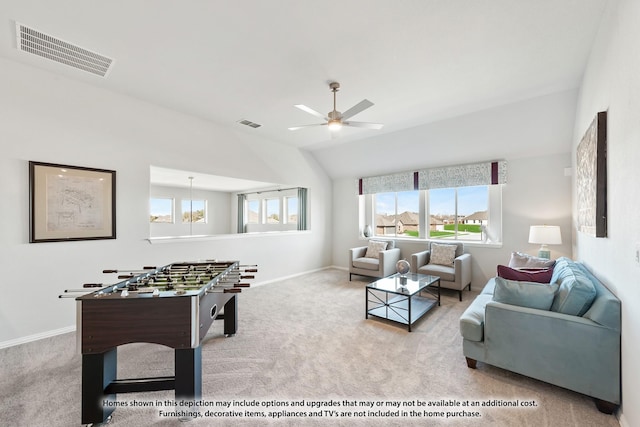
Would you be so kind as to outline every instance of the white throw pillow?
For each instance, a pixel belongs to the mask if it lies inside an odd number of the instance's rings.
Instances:
[[[370,240],[368,244],[368,247],[366,252],[365,257],[379,259],[379,256],[380,252],[386,250],[388,243],[386,242],[376,241]]]
[[[451,266],[454,262],[457,245],[443,244],[439,244],[433,243],[431,246],[430,263],[440,265]]]
[[[508,267],[513,268],[539,268],[544,269],[553,267],[555,263],[555,260],[552,260],[541,258],[518,252],[512,252]]]

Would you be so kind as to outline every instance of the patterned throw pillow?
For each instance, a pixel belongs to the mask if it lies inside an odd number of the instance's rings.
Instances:
[[[442,244],[438,244],[434,243],[431,246],[430,263],[435,264],[448,266],[452,266],[454,262],[457,245]]]
[[[379,256],[380,252],[386,250],[388,243],[379,241],[370,240],[368,244],[368,247],[366,252],[365,257],[379,259]]]

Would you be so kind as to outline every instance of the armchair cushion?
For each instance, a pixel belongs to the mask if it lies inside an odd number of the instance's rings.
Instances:
[[[442,244],[432,243],[431,246],[430,263],[435,264],[447,266],[452,266],[454,262],[456,256],[456,252],[457,246],[449,244]]]
[[[379,268],[379,263],[380,263],[379,259],[375,258],[361,257],[363,258],[358,258],[352,261],[353,267],[363,269],[377,271]]]
[[[430,263],[419,268],[417,273],[422,274],[439,276],[442,280],[451,282],[455,281],[455,270],[452,265],[448,266]]]
[[[557,284],[508,280],[501,277],[496,277],[493,300],[499,302],[518,306],[544,310],[549,310],[553,302],[558,286]]]
[[[384,241],[379,241],[369,240],[367,250],[364,258],[372,258],[379,259],[381,251],[387,250],[388,243]]]

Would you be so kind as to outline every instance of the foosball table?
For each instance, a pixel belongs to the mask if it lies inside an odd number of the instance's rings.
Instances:
[[[144,267],[140,270],[103,270],[104,273],[117,274],[120,281],[112,285],[86,284],[82,289],[68,290],[60,297],[75,297],[77,302],[77,337],[82,356],[82,424],[107,423],[116,405],[110,405],[119,393],[175,390],[176,400],[200,400],[202,392],[202,368],[201,343],[215,319],[224,319],[223,331],[226,336],[233,336],[237,330],[237,294],[250,285],[241,281],[254,278],[255,266],[241,266],[238,261],[206,261],[173,263],[162,267]],[[117,347],[129,343],[156,343],[175,349],[175,376],[149,378],[117,379]],[[76,297],[75,292],[86,292]]]

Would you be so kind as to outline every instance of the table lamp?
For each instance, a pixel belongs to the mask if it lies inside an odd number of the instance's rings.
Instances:
[[[528,243],[541,244],[538,254],[540,258],[550,259],[550,251],[547,245],[553,245],[562,243],[560,227],[558,226],[537,225],[533,226],[530,226],[529,238]]]

